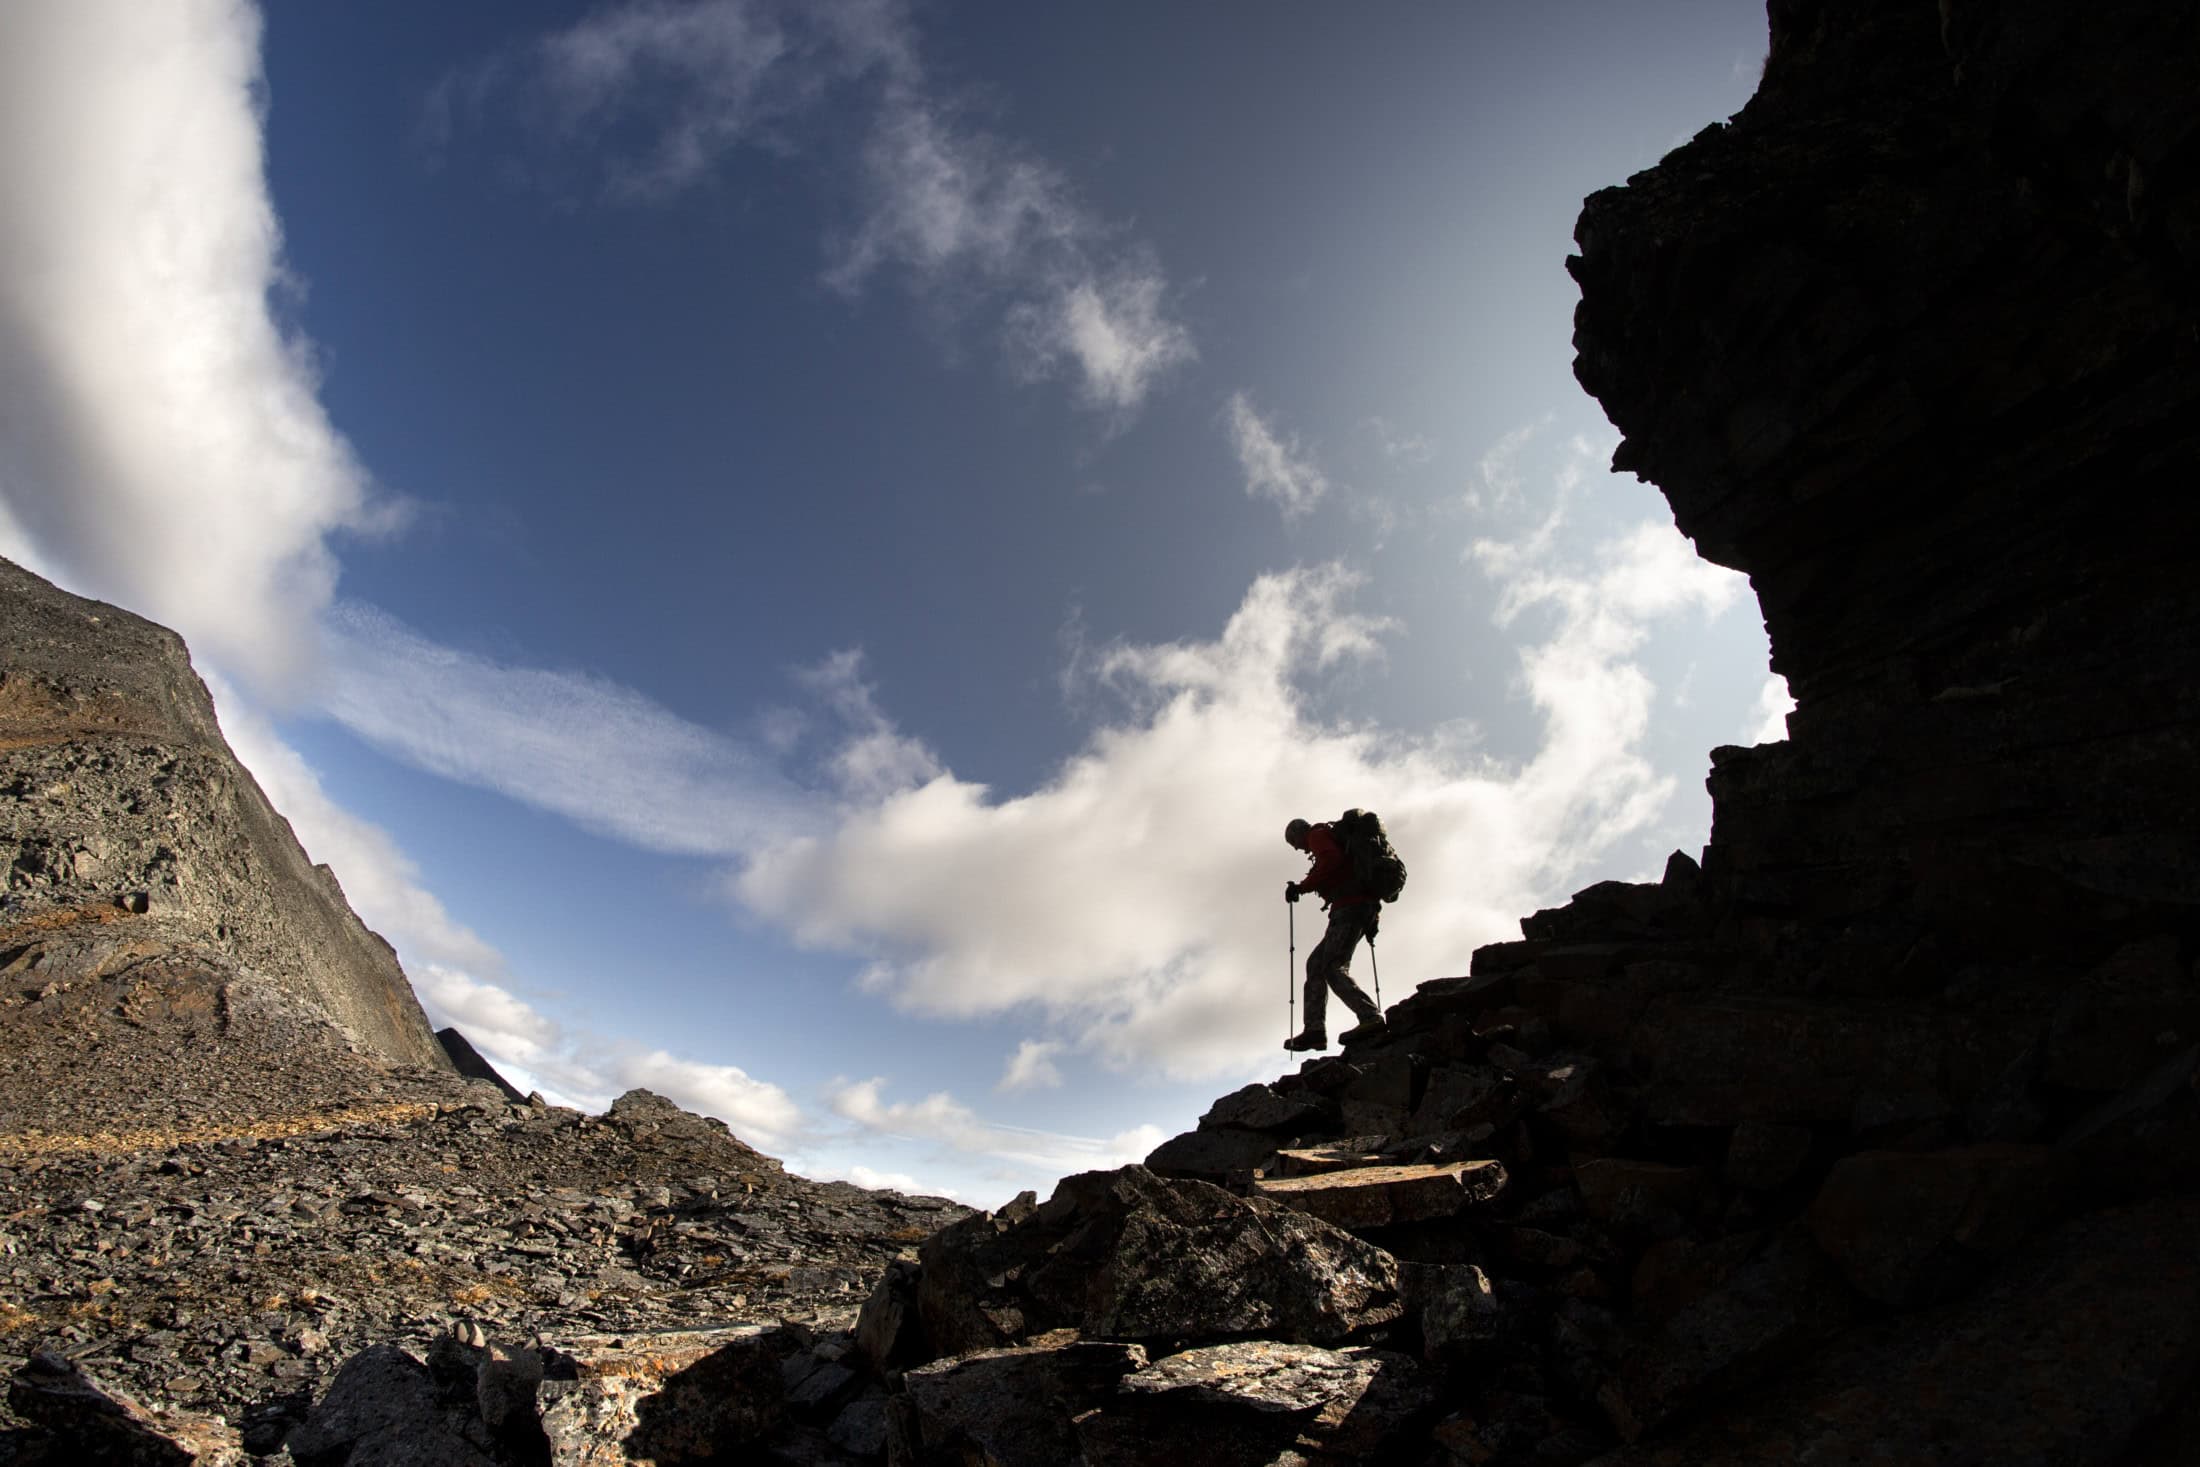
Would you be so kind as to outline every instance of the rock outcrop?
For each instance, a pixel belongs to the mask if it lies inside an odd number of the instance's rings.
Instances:
[[[73,994],[84,1018],[138,1007],[217,1014],[231,985],[262,986],[274,1001],[314,1008],[361,1046],[398,1063],[444,1068],[448,1063],[390,947],[353,915],[330,869],[314,865],[222,738],[210,699],[176,634],[113,606],[69,595],[10,563],[0,562],[0,857],[7,862],[0,900],[0,970],[14,990]]]

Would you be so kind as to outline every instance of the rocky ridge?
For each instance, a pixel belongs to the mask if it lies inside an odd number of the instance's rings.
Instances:
[[[326,1014],[354,1042],[401,1064],[448,1065],[391,949],[352,913],[331,870],[313,864],[222,738],[211,701],[176,634],[116,607],[70,595],[11,563],[0,565],[0,856],[7,860],[0,895],[0,975],[22,990],[88,976],[127,984],[163,1003],[215,1007],[228,979],[248,973]]]

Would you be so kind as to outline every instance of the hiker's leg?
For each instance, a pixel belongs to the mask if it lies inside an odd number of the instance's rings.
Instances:
[[[1324,1003],[1323,987],[1333,991],[1363,1023],[1380,1013],[1370,996],[1353,980],[1349,972],[1350,959],[1366,928],[1366,908],[1361,905],[1338,905],[1331,908],[1328,928],[1308,961],[1307,1007],[1310,1015],[1320,1014]]]

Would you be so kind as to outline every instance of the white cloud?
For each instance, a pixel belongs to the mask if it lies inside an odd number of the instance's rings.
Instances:
[[[1254,407],[1246,393],[1238,392],[1229,399],[1225,409],[1225,423],[1245,479],[1245,492],[1252,497],[1267,499],[1277,504],[1288,519],[1307,513],[1328,492],[1328,481],[1294,436],[1280,437]]]
[[[1797,706],[1785,678],[1775,674],[1768,677],[1761,689],[1753,709],[1756,721],[1744,738],[1744,743],[1757,744],[1781,741],[1788,737],[1787,715]]]
[[[732,854],[771,833],[813,824],[812,802],[747,745],[678,716],[630,689],[587,674],[505,665],[430,642],[373,609],[347,603],[330,612],[319,709],[386,751],[436,774],[489,788],[568,817],[584,828],[652,850],[683,854]]]
[[[861,651],[847,650],[831,655],[817,666],[799,671],[796,679],[824,702],[846,732],[846,737],[827,759],[827,772],[845,799],[869,804],[926,782],[943,771],[935,754],[920,742],[902,735],[878,707],[875,690],[862,676],[863,662]]]
[[[269,301],[285,284],[280,232],[263,175],[258,11],[239,0],[71,0],[71,4],[10,6],[0,18],[0,486],[15,533],[75,590],[119,601],[184,633],[195,649],[272,690],[286,689],[310,660],[312,619],[332,594],[338,571],[325,543],[335,531],[386,529],[394,517],[319,406],[309,347],[282,329]]]
[[[1741,577],[1697,561],[1671,526],[1646,523],[1571,561],[1546,536],[1476,545],[1474,555],[1500,587],[1499,620],[1510,627],[1547,612],[1551,623],[1522,650],[1520,689],[1543,723],[1540,749],[1521,763],[1495,762],[1448,730],[1417,738],[1311,718],[1307,694],[1323,672],[1378,657],[1389,625],[1351,610],[1352,577],[1331,566],[1262,576],[1215,641],[1115,647],[1079,659],[1087,680],[1120,696],[1122,709],[1039,789],[1007,798],[948,773],[844,816],[834,830],[764,848],[730,882],[737,899],[809,945],[868,955],[870,987],[919,1012],[968,1017],[1017,1011],[1038,1015],[1064,1039],[1113,1063],[1203,1078],[1233,1070],[1273,1044],[1274,990],[1287,934],[1275,896],[1301,866],[1279,837],[1284,820],[1360,805],[1379,809],[1414,873],[1403,903],[1390,910],[1380,949],[1392,1001],[1417,980],[1461,971],[1475,945],[1513,935],[1516,916],[1546,902],[1627,837],[1649,830],[1674,790],[1641,751],[1654,690],[1638,658],[1655,621],[1715,613],[1741,593]],[[897,1111],[899,1122],[945,1130],[974,1120],[940,1096]],[[1300,931],[1302,958],[1317,933]]]
[[[935,1142],[957,1152],[984,1156],[1051,1176],[1118,1166],[1142,1159],[1166,1137],[1156,1126],[1144,1125],[1102,1139],[989,1123],[946,1092],[936,1092],[917,1101],[885,1101],[880,1096],[886,1080],[874,1077],[856,1082],[837,1081],[828,1090],[828,1103],[834,1114],[866,1130],[890,1137]]]
[[[1065,1046],[1057,1041],[1024,1040],[1012,1055],[996,1088],[1002,1091],[1013,1091],[1036,1088],[1058,1088],[1063,1084],[1063,1078],[1053,1058],[1064,1051]]]

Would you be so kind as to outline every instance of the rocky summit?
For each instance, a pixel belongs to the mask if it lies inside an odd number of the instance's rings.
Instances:
[[[899,1467],[1208,1464],[1673,1467],[1809,1462],[2173,1467],[2200,1448],[2200,581],[2190,568],[2200,517],[2200,28],[2186,10],[2132,0],[1774,0],[1764,85],[1747,108],[1583,210],[1576,371],[1625,434],[1618,463],[1656,481],[1705,555],[1750,573],[1797,704],[1785,742],[1712,752],[1712,839],[1650,883],[1598,882],[1397,1004],[1385,1031],[1225,1097],[1138,1167],[1076,1176],[992,1213],[796,1180],[719,1128],[637,1092],[599,1118],[513,1101],[460,1042],[431,1050],[393,968],[362,965],[330,880],[260,839],[273,820],[223,758],[173,638],[12,573],[5,700],[15,777],[0,1193],[16,1461],[342,1464],[889,1463]]]

